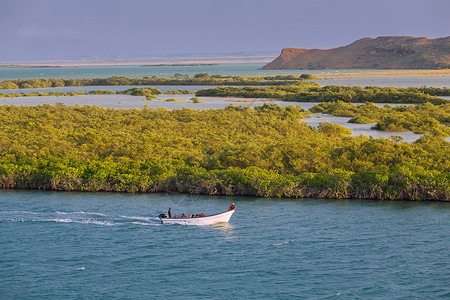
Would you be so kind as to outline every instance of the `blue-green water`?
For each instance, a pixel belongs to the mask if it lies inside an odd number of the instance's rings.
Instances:
[[[69,67],[24,68],[0,68],[0,80],[24,78],[75,78],[79,79],[86,78],[103,78],[113,76],[125,76],[131,78],[142,78],[147,76],[170,77],[177,73],[185,74],[191,76],[200,73],[205,73],[225,75],[253,76],[276,75],[299,74],[310,73],[314,74],[321,73],[345,73],[366,72],[369,70],[272,70],[260,70],[266,63],[225,63],[217,66],[170,66],[142,67],[138,65],[124,66],[91,66]],[[381,70],[372,70],[371,72],[383,71]]]
[[[157,194],[62,193],[31,191],[0,191],[0,299],[80,299],[115,298],[124,299],[183,298],[208,299],[253,298],[286,299],[295,297],[309,299],[445,299],[450,297],[450,217],[450,203],[406,202],[337,201],[311,199],[300,200],[194,196]],[[202,226],[160,225],[156,216],[171,207],[175,213],[194,212],[214,213],[226,209],[231,202],[235,202],[237,209],[228,225]]]
[[[278,75],[287,75],[292,74],[297,75],[306,73],[315,74],[382,72],[387,70],[358,70],[354,69],[332,70],[259,70],[266,64],[262,63],[225,63],[218,66],[168,66],[152,67],[130,66],[98,66],[33,68],[0,68],[0,81],[11,79],[54,78],[76,79],[91,78],[105,78],[115,76],[125,76],[131,78],[139,78],[156,76],[163,78],[171,77],[178,73],[189,75],[191,77],[199,73],[206,73],[222,75],[255,76]],[[343,85],[395,87],[419,87],[423,85],[437,87],[448,87],[450,84],[450,75],[442,76],[429,76],[361,77],[337,78],[317,81],[323,85]]]

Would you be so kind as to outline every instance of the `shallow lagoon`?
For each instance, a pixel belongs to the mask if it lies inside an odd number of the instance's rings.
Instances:
[[[218,66],[169,66],[151,67],[129,66],[96,66],[49,68],[0,68],[0,81],[11,79],[54,78],[76,79],[89,78],[103,78],[115,76],[125,76],[131,78],[139,78],[156,76],[163,78],[171,77],[177,73],[185,74],[192,77],[196,74],[201,73],[206,73],[223,75],[254,76],[279,75],[298,75],[306,73],[313,74],[339,74],[352,73],[383,72],[387,70],[358,70],[354,69],[340,70],[260,70],[266,63],[225,63]],[[318,80],[322,85],[339,85],[380,86],[407,87],[411,86],[418,87],[425,85],[428,86],[439,87],[450,86],[450,75],[443,76],[397,76],[367,77],[358,77],[338,78],[326,80]]]
[[[156,100],[146,100],[145,97],[125,95],[82,95],[78,96],[41,96],[10,98],[0,98],[0,105],[40,105],[47,104],[54,105],[58,103],[62,103],[69,106],[78,105],[97,105],[103,107],[122,109],[131,109],[136,108],[141,109],[145,107],[152,109],[166,108],[167,109],[180,109],[184,108],[204,110],[213,109],[222,109],[229,105],[254,107],[262,105],[266,103],[272,103],[284,106],[294,105],[299,106],[305,110],[309,109],[318,103],[307,103],[295,102],[275,101],[268,99],[253,99],[237,98],[199,97],[201,103],[193,103],[189,100],[196,95],[158,95]],[[353,136],[363,134],[377,138],[382,136],[387,138],[393,135],[401,136],[405,141],[412,142],[420,138],[423,134],[415,134],[411,132],[384,132],[371,129],[374,124],[352,124],[346,122],[351,118],[339,117],[323,114],[313,114],[310,118],[301,120],[313,126],[316,126],[325,121],[350,128]],[[166,100],[172,98],[179,102],[167,102]],[[397,104],[389,104],[394,107]],[[376,104],[382,106],[385,104]]]
[[[386,70],[258,70],[265,64],[259,63],[233,63],[216,66],[171,66],[151,67],[129,66],[70,67],[56,68],[32,68],[0,69],[0,80],[24,78],[93,78],[117,76],[126,76],[132,78],[139,78],[147,76],[170,77],[177,73],[187,74],[192,76],[198,73],[250,76],[300,74],[307,73],[316,74],[333,73],[340,74],[351,73],[382,72]],[[202,103],[193,104],[188,100],[195,95],[159,95],[158,100],[146,101],[144,97],[137,97],[126,95],[82,95],[74,97],[56,96],[14,98],[0,98],[0,105],[34,105],[63,103],[67,105],[97,105],[104,107],[129,109],[136,108],[141,109],[146,106],[151,109],[165,108],[170,109],[180,109],[184,107],[194,109],[216,109],[223,108],[231,104],[239,106],[247,106],[252,107],[266,103],[268,99],[260,99],[263,101],[253,101],[256,99],[228,98],[200,97]],[[412,86],[419,87],[423,86],[446,87],[450,86],[450,75],[443,76],[391,76],[369,77],[352,77],[317,80],[323,85],[342,85],[407,87]],[[413,142],[422,135],[409,132],[383,132],[370,129],[374,124],[347,124],[348,118],[336,117],[325,115],[315,115],[305,121],[314,126],[324,121],[341,125],[350,128],[354,135],[364,134],[375,137],[397,135],[403,137],[405,141]],[[117,91],[122,91],[136,86],[96,86],[94,87],[68,87],[32,89],[0,90],[3,93],[40,92],[64,92],[77,91],[86,92],[99,89]],[[195,91],[216,86],[151,86],[158,88],[164,93],[170,90],[185,89]],[[307,103],[270,101],[283,106],[296,105],[306,110],[317,103]],[[180,102],[165,102],[169,98],[173,98]],[[252,102],[239,102],[248,100]]]
[[[91,78],[102,78],[114,76],[125,76],[131,78],[139,78],[156,76],[159,77],[170,77],[177,73],[188,75],[192,77],[196,74],[201,73],[217,74],[222,75],[255,76],[284,75],[295,74],[300,75],[305,73],[316,74],[351,73],[382,72],[387,70],[359,70],[355,69],[325,70],[260,70],[267,63],[221,63],[223,64],[212,66],[164,66],[142,67],[139,65],[129,65],[81,66],[52,67],[36,68],[0,68],[0,80],[34,78],[72,78],[76,79]]]

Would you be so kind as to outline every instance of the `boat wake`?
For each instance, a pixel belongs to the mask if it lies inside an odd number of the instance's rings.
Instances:
[[[157,226],[161,225],[159,218],[153,217],[132,216],[118,215],[112,215],[96,212],[84,212],[86,211],[68,212],[59,211],[51,212],[42,212],[40,213],[28,211],[0,211],[0,223],[5,222],[39,222],[62,223],[74,223],[90,225],[107,226]]]
[[[272,244],[272,246],[279,246],[286,245],[294,243],[294,240],[291,240],[281,243]]]

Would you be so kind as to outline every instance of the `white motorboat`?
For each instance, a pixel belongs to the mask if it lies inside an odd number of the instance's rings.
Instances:
[[[169,218],[164,215],[159,216],[162,224],[172,224],[195,225],[209,225],[219,223],[227,223],[231,217],[235,210],[236,209],[231,209],[231,210],[221,213],[199,217],[173,218]]]

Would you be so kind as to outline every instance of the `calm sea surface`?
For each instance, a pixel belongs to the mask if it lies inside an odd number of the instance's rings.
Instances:
[[[88,78],[103,78],[115,76],[125,76],[131,78],[139,78],[156,76],[161,77],[170,77],[177,73],[185,74],[191,76],[200,73],[206,73],[224,75],[255,76],[301,74],[308,73],[312,74],[381,72],[386,70],[357,70],[353,69],[343,70],[258,70],[264,66],[264,63],[225,63],[218,66],[168,66],[152,67],[130,66],[106,66],[84,67],[18,68],[0,68],[0,81],[10,79],[53,78],[77,79]],[[339,78],[328,80],[318,80],[322,85],[335,85],[384,86],[403,87],[414,86],[419,87],[424,85],[438,87],[450,86],[450,75],[444,76],[410,76],[388,77]]]
[[[369,72],[381,72],[384,70],[357,70],[353,69],[343,70],[260,70],[266,63],[224,63],[217,66],[170,66],[142,67],[138,65],[124,66],[91,66],[69,67],[22,68],[0,68],[0,80],[24,78],[87,78],[103,78],[113,76],[126,76],[130,78],[142,78],[147,76],[170,77],[177,73],[193,76],[199,73],[206,73],[224,75],[255,76],[268,75],[277,75],[300,74],[308,73],[313,74],[346,73]]]
[[[309,199],[301,200],[195,196],[171,194],[131,194],[44,192],[39,191],[0,191],[0,299],[152,299],[156,298],[225,299],[235,298],[246,299],[287,299],[295,297],[309,299],[448,299],[450,295],[450,203],[410,202],[340,201]],[[202,226],[161,225],[156,216],[171,207],[175,213],[203,212],[207,214],[225,210],[234,201],[237,209],[228,225]]]

